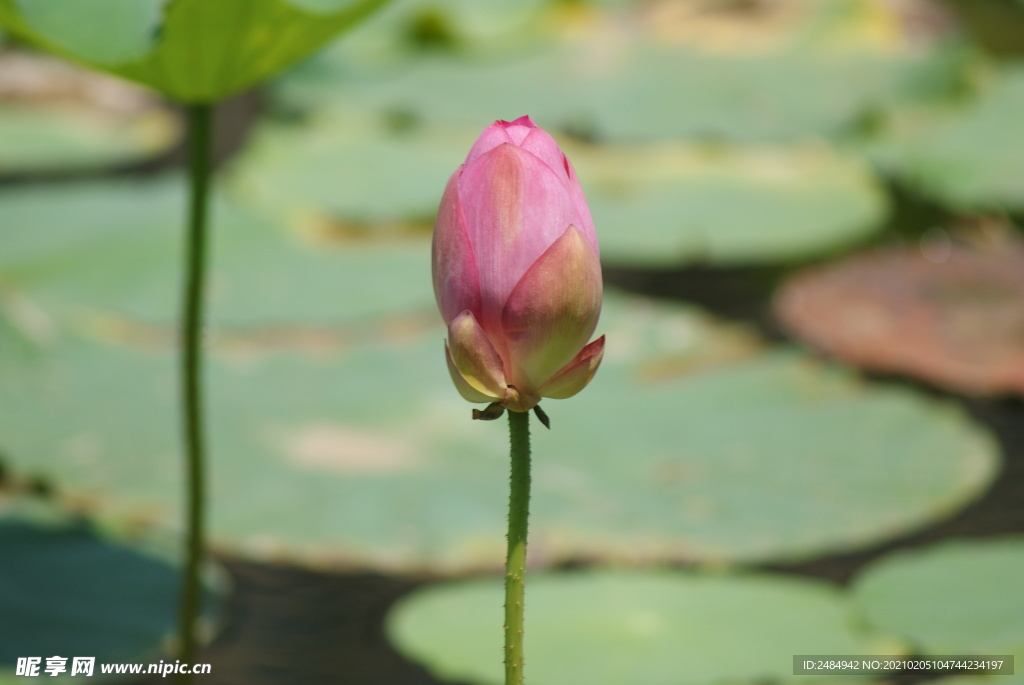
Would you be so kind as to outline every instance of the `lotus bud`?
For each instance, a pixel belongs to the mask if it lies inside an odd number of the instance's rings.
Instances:
[[[432,259],[434,292],[448,331],[445,351],[449,370],[458,392],[469,402],[493,404],[489,412],[477,412],[480,418],[497,418],[503,408],[522,413],[535,407],[542,397],[561,399],[575,395],[591,381],[603,356],[604,336],[588,343],[597,326],[602,300],[602,279],[597,238],[583,191],[572,165],[550,135],[525,116],[512,122],[498,121],[487,128],[472,147],[464,164],[453,173],[443,194],[434,229]]]

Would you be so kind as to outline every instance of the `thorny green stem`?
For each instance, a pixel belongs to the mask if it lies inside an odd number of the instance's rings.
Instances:
[[[530,489],[530,459],[529,413],[509,411],[511,465],[507,556],[505,582],[505,637],[504,642],[506,685],[522,685],[524,660],[523,651],[524,581],[527,541]]]
[[[201,569],[203,560],[205,503],[204,440],[202,381],[202,345],[207,236],[208,202],[211,180],[212,134],[213,104],[196,104],[187,106],[188,148],[188,167],[190,196],[184,267],[184,285],[180,331],[180,366],[182,422],[185,456],[185,474],[187,486],[185,514],[185,558],[179,606],[179,658],[184,664],[195,665],[197,649],[197,623],[201,602]],[[192,674],[178,674],[177,683],[187,685],[193,681]]]

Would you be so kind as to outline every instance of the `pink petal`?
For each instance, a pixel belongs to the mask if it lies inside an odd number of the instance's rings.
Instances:
[[[449,347],[446,342],[445,351],[447,366],[453,382],[461,396],[468,401],[475,403],[491,402],[495,401],[499,398],[486,395],[478,391],[465,380],[456,367],[451,355]]]
[[[511,122],[501,120],[497,121],[486,129],[484,131],[471,148],[465,163],[467,164],[499,145],[509,143],[519,146],[532,130],[537,129],[536,125],[530,120],[527,115]]]
[[[573,166],[566,157],[565,164],[568,172],[571,197],[576,210],[577,222],[573,224],[580,229],[593,247],[599,254],[599,246],[593,220],[580,182]]]
[[[534,129],[538,127],[528,115],[524,115],[514,121],[508,122],[500,122],[511,131],[517,131],[513,135],[513,137],[520,135],[524,136],[528,133],[530,129]],[[522,134],[518,132],[522,130]]]
[[[603,358],[605,343],[605,335],[585,346],[576,357],[552,378],[542,386],[539,392],[540,396],[556,399],[564,399],[574,395],[587,386],[594,376]]]
[[[461,313],[451,321],[448,327],[450,357],[459,375],[476,391],[494,399],[501,399],[505,397],[506,382],[501,358],[471,312],[467,310]]]
[[[514,144],[506,129],[495,124],[487,128],[474,144],[467,156],[465,164],[469,164],[496,147],[503,144]]]
[[[566,177],[556,174],[536,156],[511,144],[502,144],[466,165],[459,181],[459,194],[466,227],[476,260],[481,296],[480,324],[489,332],[499,332],[501,312],[510,293],[526,272],[571,223],[576,214]]]
[[[496,123],[505,127],[514,144],[521,145],[523,140],[534,130],[538,130],[537,126],[528,115],[524,115],[511,122],[500,121]]]
[[[532,394],[575,357],[593,333],[600,313],[602,294],[602,283],[600,263],[596,252],[578,228],[570,226],[536,261],[524,275],[509,297],[502,314],[502,323],[507,354],[506,376],[511,385]]]
[[[544,130],[540,128],[533,128],[520,144],[520,147],[538,157],[557,174],[568,180],[569,175],[566,157],[554,139]]]
[[[458,185],[461,168],[451,176],[443,195],[434,227],[432,251],[432,271],[435,296],[444,321],[449,323],[462,311],[469,310],[479,315],[481,307],[479,281],[475,259],[458,193]]]

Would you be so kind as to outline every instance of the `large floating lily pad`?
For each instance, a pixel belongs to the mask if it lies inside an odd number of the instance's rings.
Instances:
[[[525,657],[528,680],[539,685],[586,683],[593,685],[710,685],[726,682],[788,682],[807,679],[791,675],[793,654],[871,654],[868,636],[856,632],[843,596],[836,589],[819,582],[760,575],[710,576],[665,572],[594,572],[557,574],[530,574],[527,583]],[[405,656],[425,665],[434,675],[448,682],[495,685],[503,682],[501,612],[503,593],[500,578],[428,586],[399,602],[388,619],[388,635]]]
[[[208,338],[214,542],[244,553],[403,567],[461,568],[492,565],[502,558],[507,459],[503,426],[474,422],[447,378],[429,276],[429,242],[425,233],[366,231],[322,235],[297,225],[282,226],[224,201],[218,204],[212,268],[212,327]],[[609,335],[607,358],[594,384],[571,402],[547,402],[556,430],[537,433],[537,484],[534,559],[539,562],[580,556],[731,561],[798,557],[870,543],[926,524],[957,509],[985,487],[996,468],[996,453],[988,437],[953,409],[906,391],[868,386],[791,351],[763,352],[755,334],[716,323],[691,309],[609,298],[600,331]],[[179,181],[169,179],[152,184],[88,185],[58,192],[24,189],[0,201],[0,345],[0,445],[16,472],[46,476],[66,498],[116,520],[178,521],[180,467],[174,346],[180,231]]]
[[[881,141],[869,147],[869,152],[882,167],[952,207],[969,210],[1024,210],[1024,156],[1018,153],[1024,146],[1024,117],[1019,116],[1024,106],[1024,65],[1012,64],[984,75],[975,98],[967,100],[957,107],[897,110],[885,128]]]
[[[167,555],[137,544],[131,546],[111,541],[84,523],[73,523],[52,514],[26,516],[5,514],[0,520],[0,549],[3,555],[0,578],[0,684],[31,682],[38,678],[18,678],[13,675],[19,657],[41,657],[41,677],[51,679],[45,672],[46,658],[56,655],[67,657],[67,670],[60,682],[76,682],[85,676],[69,677],[74,657],[96,657],[94,677],[99,678],[100,664],[150,660],[154,662],[177,626],[178,569]]]
[[[790,140],[810,135],[835,134],[856,124],[859,118],[910,87],[906,81],[913,78],[915,64],[902,64],[890,58],[859,55],[825,55],[808,52],[750,57],[714,56],[688,50],[632,46],[620,52],[609,52],[605,43],[540,50],[512,61],[476,63],[441,57],[422,59],[388,78],[333,83],[339,97],[382,111],[408,112],[431,121],[472,125],[497,118],[512,118],[528,113],[538,122],[587,132],[598,139],[647,140],[670,137],[719,138],[746,140]],[[306,100],[324,100],[313,94]]]
[[[665,143],[645,145],[584,145],[562,135],[563,147],[580,175],[602,242],[602,254],[608,261],[650,265],[668,265],[697,260],[726,263],[792,260],[838,248],[869,236],[882,225],[887,209],[886,198],[866,165],[819,143],[779,147]],[[296,226],[320,226],[341,236],[358,229],[382,232],[429,230],[444,182],[463,160],[479,130],[465,127],[418,125],[398,129],[379,119],[350,112],[321,118],[304,127],[265,127],[249,154],[240,161],[234,183],[236,189]]]
[[[335,232],[344,235],[347,225],[381,231],[405,224],[411,231],[418,222],[422,233],[428,234],[447,179],[462,162],[480,131],[466,127],[405,125],[365,111],[323,115],[298,125],[266,125],[258,130],[252,144],[236,164],[235,172],[229,179],[233,188],[246,199],[271,210],[297,226],[319,220],[325,227],[336,226]]]
[[[909,551],[885,557],[864,571],[854,585],[853,598],[866,619],[875,628],[905,638],[924,654],[1015,655],[1015,676],[998,676],[987,682],[1016,683],[1024,682],[1021,665],[1024,655],[1024,593],[1021,589],[1020,576],[1024,563],[1024,539],[1018,536],[983,540],[966,540],[947,542],[926,549]],[[962,678],[948,682],[981,683],[984,679]]]
[[[716,324],[693,310],[611,298],[599,329],[610,340],[604,366],[592,386],[570,401],[545,403],[555,429],[536,433],[535,562],[578,557],[733,561],[803,557],[877,542],[946,516],[983,490],[998,467],[992,441],[955,409],[896,388],[874,388],[789,350],[759,354],[756,336]],[[277,233],[263,234],[258,223],[234,229],[225,221],[213,264],[214,299],[229,273],[249,285],[216,307],[218,325],[211,331],[209,373],[212,491],[211,537],[218,546],[248,553],[399,567],[463,568],[496,564],[503,556],[507,456],[503,425],[469,421],[469,409],[450,385],[442,354],[443,327],[433,321],[429,280],[383,248],[376,263],[358,250],[288,252]],[[176,278],[156,244],[137,249],[149,229],[113,228],[86,210],[74,255],[48,226],[4,235],[4,257],[21,267],[4,266],[7,329],[4,346],[19,353],[0,356],[0,441],[16,472],[45,474],[69,498],[115,519],[177,521],[180,470],[175,372],[167,310],[145,311],[155,294]],[[428,264],[426,237],[394,246]],[[376,269],[364,283],[343,287],[361,258]],[[33,323],[51,316],[47,335],[34,335]],[[411,297],[399,307],[388,292]]]
[[[887,212],[887,201],[870,171],[857,160],[845,157],[822,144],[772,148],[662,144],[649,146],[595,147],[568,149],[587,192],[595,222],[601,228],[602,256],[610,261],[656,266],[696,260],[724,264],[793,260],[836,249],[869,236],[880,228]]]
[[[19,189],[0,195],[0,308],[30,337],[45,340],[70,319],[104,325],[105,315],[127,317],[138,325],[132,330],[143,332],[146,326],[170,324],[178,315],[181,246],[184,228],[184,179],[172,178],[146,183],[114,182],[82,184],[71,187]],[[214,321],[248,328],[256,337],[282,334],[281,325],[303,323],[310,342],[316,344],[317,331],[327,325],[354,325],[372,316],[386,316],[433,307],[428,258],[424,258],[424,236],[400,236],[394,239],[355,235],[339,242],[300,223],[288,230],[228,201],[215,206],[213,251],[215,261],[211,276],[211,305]],[[167,341],[167,332],[155,334],[157,344]]]
[[[923,92],[941,91],[956,76],[958,65],[928,40],[913,45],[899,29],[900,19],[877,3],[876,2],[788,3],[802,17],[794,21],[783,15],[775,28],[768,20],[754,32],[748,21],[737,30],[693,26],[709,18],[722,28],[747,13],[744,8],[701,6],[695,18],[677,3],[644,3],[616,10],[566,10],[556,17],[545,34],[511,47],[504,40],[459,52],[408,56],[343,48],[287,78],[280,93],[283,101],[302,105],[357,102],[377,111],[406,113],[433,122],[478,126],[479,122],[528,114],[545,126],[570,128],[600,140],[647,140],[680,137],[753,140],[791,140],[846,131],[880,108]]]
[[[896,249],[860,255],[795,274],[783,287],[776,300],[776,310],[784,325],[795,335],[844,360],[866,368],[905,374],[960,391],[975,394],[1024,394],[1024,306],[1024,243],[1009,235],[984,248],[953,243],[945,232],[936,232],[921,243],[920,249]]]

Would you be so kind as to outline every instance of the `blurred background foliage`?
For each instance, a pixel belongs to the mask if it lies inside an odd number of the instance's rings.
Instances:
[[[212,434],[212,544],[223,563],[270,563],[448,581],[410,596],[387,621],[388,640],[429,670],[396,682],[499,683],[498,566],[502,560],[506,459],[502,430],[473,422],[446,375],[429,273],[430,228],[443,185],[487,122],[528,114],[558,138],[580,173],[599,232],[609,289],[599,333],[608,334],[608,357],[593,384],[571,403],[549,402],[554,430],[537,434],[531,562],[541,572],[532,586],[528,657],[537,684],[784,682],[794,653],[1024,653],[1024,595],[1019,586],[1024,540],[1014,536],[912,549],[914,541],[1019,475],[1024,448],[1019,397],[1024,391],[1024,72],[1024,3],[1017,0],[535,0],[521,3],[396,0],[363,26],[272,82],[221,106],[209,349]],[[181,114],[152,92],[35,52],[9,38],[0,48],[0,572],[0,664],[10,672],[17,656],[94,655],[116,662],[155,653],[172,622],[173,556],[152,551],[173,543],[181,500],[173,348],[182,217]],[[191,26],[179,16],[173,44],[143,31],[153,20],[103,0],[78,10],[108,17],[123,43],[85,34],[41,0],[3,0],[0,19],[16,9],[49,46],[110,62],[151,53],[146,66],[114,70],[152,83]],[[778,570],[858,552],[874,561],[835,581]],[[194,94],[251,82],[267,63],[174,82]],[[342,12],[338,0],[260,0],[294,18],[306,11]],[[1004,501],[1005,517],[965,532],[982,536],[1020,531],[1020,512]],[[1018,426],[1009,443],[978,418],[979,401]],[[346,673],[344,663],[325,682],[383,682]],[[227,597],[228,585],[211,570],[211,592]]]

